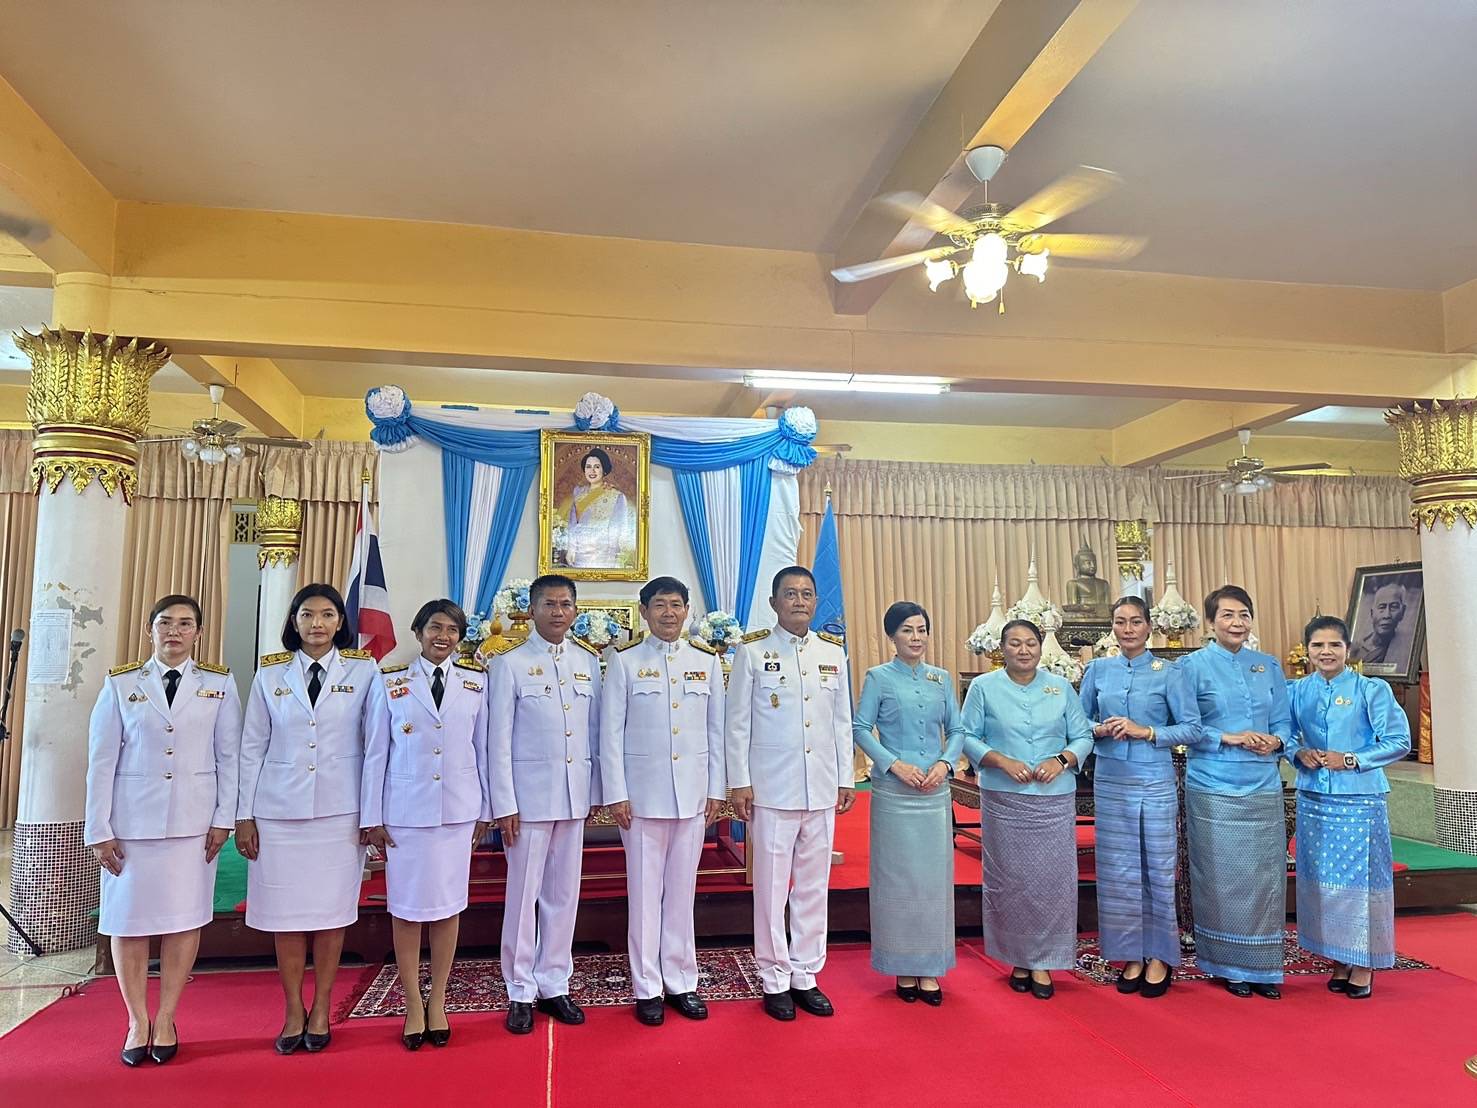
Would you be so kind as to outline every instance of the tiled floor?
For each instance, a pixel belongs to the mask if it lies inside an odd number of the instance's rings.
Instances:
[[[68,988],[73,988],[87,980],[94,963],[94,952],[91,948],[39,958],[15,956],[0,949],[0,1036],[6,1033],[61,996]],[[11,832],[0,829],[0,903],[9,904]]]

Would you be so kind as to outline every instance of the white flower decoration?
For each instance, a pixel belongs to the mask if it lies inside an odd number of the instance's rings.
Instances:
[[[806,437],[812,437],[818,432],[818,422],[812,409],[803,405],[786,409],[782,414],[780,418],[790,429],[799,435]]]
[[[606,427],[615,409],[613,401],[602,395],[592,391],[583,395],[575,406],[574,413],[576,420],[581,422],[588,421],[588,425],[591,430],[599,430]]]
[[[384,385],[371,390],[366,399],[367,406],[371,414],[377,419],[394,419],[404,414],[407,403],[405,392],[401,387],[394,385]]]

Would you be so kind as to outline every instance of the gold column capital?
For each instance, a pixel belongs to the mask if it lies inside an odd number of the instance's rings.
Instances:
[[[301,504],[298,500],[274,496],[269,496],[258,502],[257,525],[259,549],[258,556],[259,568],[265,569],[267,565],[292,566],[298,560],[302,514]]]
[[[43,327],[38,335],[22,330],[14,335],[16,345],[33,363],[26,412],[37,433],[33,441],[32,484],[55,492],[64,478],[81,494],[95,478],[109,496],[120,489],[125,502],[131,502],[136,483],[137,439],[148,429],[148,387],[150,379],[169,359],[169,348],[151,340]]]
[[[1147,522],[1141,519],[1115,522],[1115,536],[1117,564],[1120,577],[1130,577],[1136,580],[1143,580],[1144,574],[1143,562],[1149,554],[1149,542]]]
[[[1451,530],[1459,517],[1470,527],[1477,528],[1477,399],[1461,398],[1453,400],[1412,401],[1386,410],[1385,420],[1395,428],[1399,449],[1399,475],[1412,485],[1412,520],[1433,530],[1438,518]]]

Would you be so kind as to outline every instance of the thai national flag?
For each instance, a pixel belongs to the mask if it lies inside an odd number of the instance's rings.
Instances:
[[[369,486],[366,481],[362,487],[353,555],[345,598],[350,627],[357,633],[359,648],[368,650],[378,662],[395,649],[396,641],[390,613],[387,586],[379,549],[378,539],[369,505]]]

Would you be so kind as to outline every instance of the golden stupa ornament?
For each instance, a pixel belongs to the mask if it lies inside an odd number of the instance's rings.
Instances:
[[[44,328],[35,336],[23,330],[14,335],[16,345],[33,363],[26,412],[37,433],[33,441],[32,484],[38,490],[43,483],[53,494],[65,478],[82,494],[95,478],[109,497],[119,490],[130,504],[136,487],[137,439],[148,429],[148,381],[169,359],[169,348],[150,340]]]
[[[1149,539],[1146,521],[1140,519],[1115,522],[1115,540],[1118,571],[1122,579],[1144,580],[1144,563],[1149,554]]]
[[[1459,517],[1470,527],[1477,528],[1477,399],[1463,398],[1448,401],[1410,402],[1387,410],[1385,420],[1395,428],[1399,447],[1399,475],[1412,485],[1412,520],[1433,530],[1438,518],[1451,530]]]
[[[258,503],[257,518],[259,569],[269,565],[289,567],[298,562],[302,509],[298,500],[274,496],[269,496]]]

